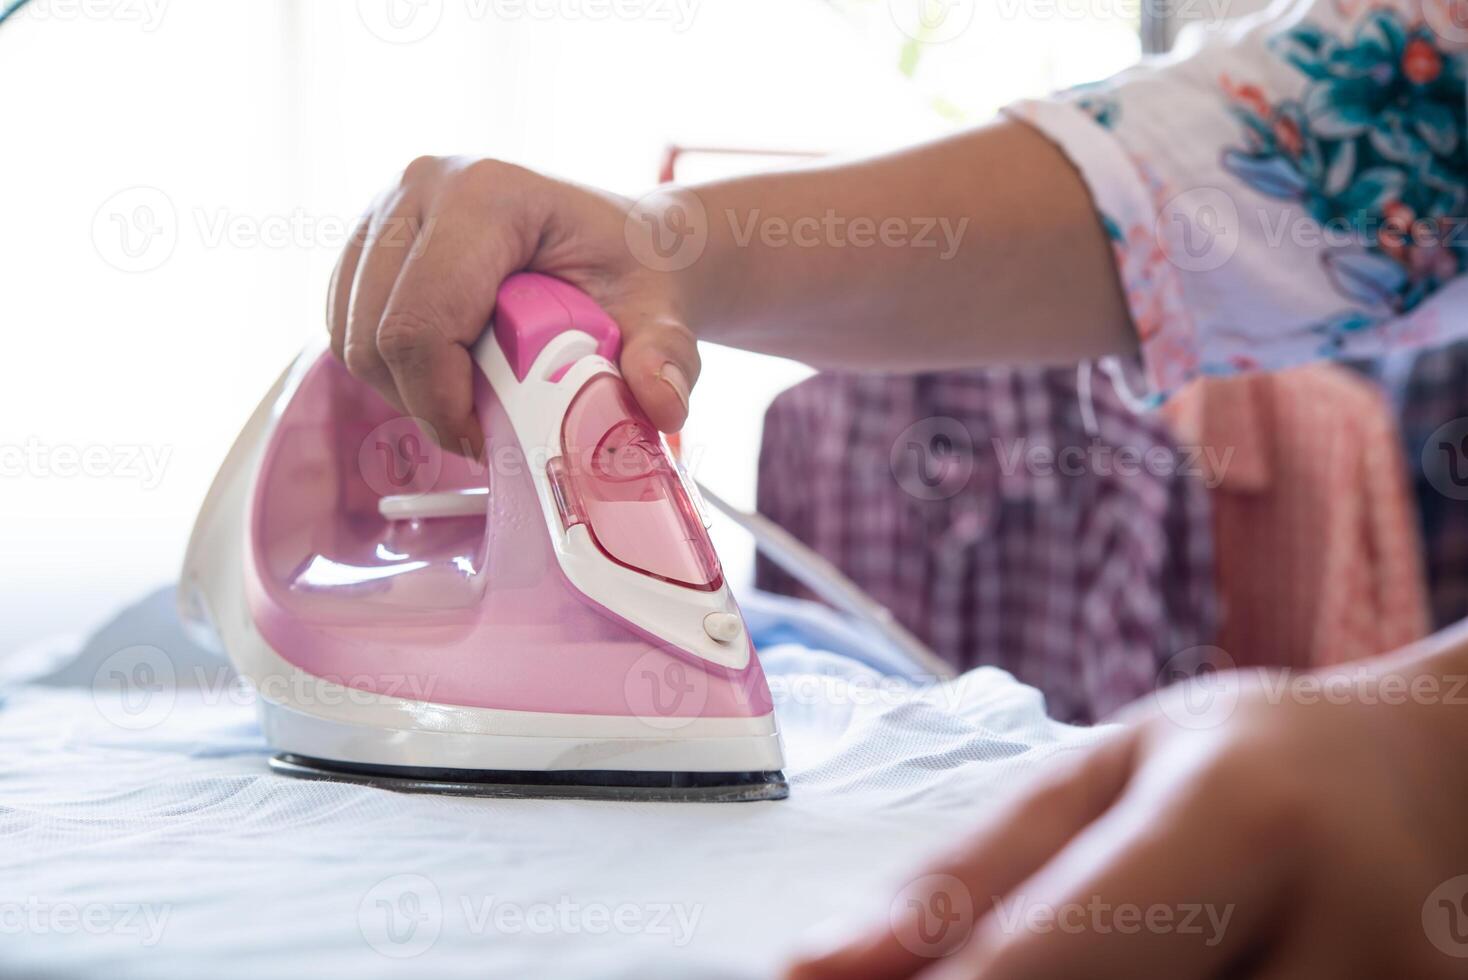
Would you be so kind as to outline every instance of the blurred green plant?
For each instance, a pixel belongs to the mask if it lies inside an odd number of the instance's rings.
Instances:
[[[896,66],[901,74],[910,80],[916,80],[919,66],[931,35],[931,29],[925,26],[916,37],[904,36],[899,48]],[[824,0],[832,7],[854,21],[863,21],[874,8],[885,7],[893,0]],[[933,110],[949,122],[959,125],[969,122],[969,114],[951,100],[941,95],[931,95],[928,100]]]
[[[898,68],[907,78],[914,78],[923,55],[926,38],[920,33],[918,37],[905,38],[900,47],[897,63]],[[850,15],[859,13],[863,16],[871,9],[878,6],[885,6],[891,0],[826,0],[826,2],[844,14]],[[928,33],[929,29],[925,26],[922,33]]]

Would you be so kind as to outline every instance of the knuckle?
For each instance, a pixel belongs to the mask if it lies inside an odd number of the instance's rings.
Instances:
[[[446,188],[449,193],[498,204],[519,201],[524,197],[518,190],[527,171],[516,165],[492,158],[480,158],[468,162],[456,169],[446,181]]]
[[[381,374],[382,366],[376,351],[368,344],[358,341],[348,340],[344,345],[342,352],[342,359],[349,373],[358,380],[373,381]]]
[[[466,179],[479,183],[493,184],[497,185],[509,178],[519,169],[512,164],[493,158],[479,158],[465,164],[461,171]]]
[[[405,188],[418,185],[432,180],[441,170],[442,162],[441,158],[430,155],[421,155],[410,162],[404,169],[400,179],[400,186]]]
[[[411,365],[420,358],[424,349],[433,339],[436,329],[431,319],[415,311],[409,310],[395,310],[387,313],[380,324],[377,334],[377,350],[387,363],[395,365]]]

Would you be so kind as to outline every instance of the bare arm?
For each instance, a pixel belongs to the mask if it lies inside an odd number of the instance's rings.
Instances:
[[[341,258],[330,289],[328,317],[335,351],[355,374],[425,423],[444,444],[476,451],[481,437],[472,412],[469,350],[490,318],[498,285],[508,274],[527,269],[560,276],[589,292],[616,318],[624,333],[623,373],[652,420],[667,432],[681,427],[699,368],[696,337],[832,366],[915,370],[999,362],[1065,362],[1133,348],[1134,341],[1113,271],[1110,252],[1081,180],[1056,148],[1023,123],[1003,122],[873,160],[730,180],[657,196],[646,206],[494,161],[422,158],[407,169],[400,184],[379,198]],[[692,207],[705,234],[694,261],[670,261],[660,236],[690,217],[675,206]]]
[[[689,318],[700,336],[739,347],[794,357],[819,366],[916,370],[1018,362],[1060,363],[1133,349],[1135,342],[1103,232],[1084,184],[1057,148],[1025,124],[1007,121],[879,158],[780,174],[755,176],[692,189],[708,212],[709,251],[689,272]],[[818,225],[819,245],[781,244],[782,229]],[[858,231],[887,228],[886,242],[860,245]]]

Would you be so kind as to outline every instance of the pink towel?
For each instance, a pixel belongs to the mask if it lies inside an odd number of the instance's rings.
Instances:
[[[1182,445],[1207,448],[1201,459],[1212,470],[1217,578],[1222,616],[1219,644],[1239,665],[1307,667],[1341,663],[1386,652],[1426,635],[1429,623],[1421,547],[1396,431],[1384,399],[1369,383],[1333,365],[1316,365],[1280,373],[1200,380],[1184,389],[1163,408]]]

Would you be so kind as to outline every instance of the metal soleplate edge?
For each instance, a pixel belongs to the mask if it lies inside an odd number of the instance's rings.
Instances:
[[[786,799],[790,791],[782,772],[694,773],[616,771],[515,771],[412,768],[341,763],[282,753],[269,759],[269,768],[276,773],[302,779],[349,783],[398,792],[508,799],[562,799],[637,802],[753,802]]]

